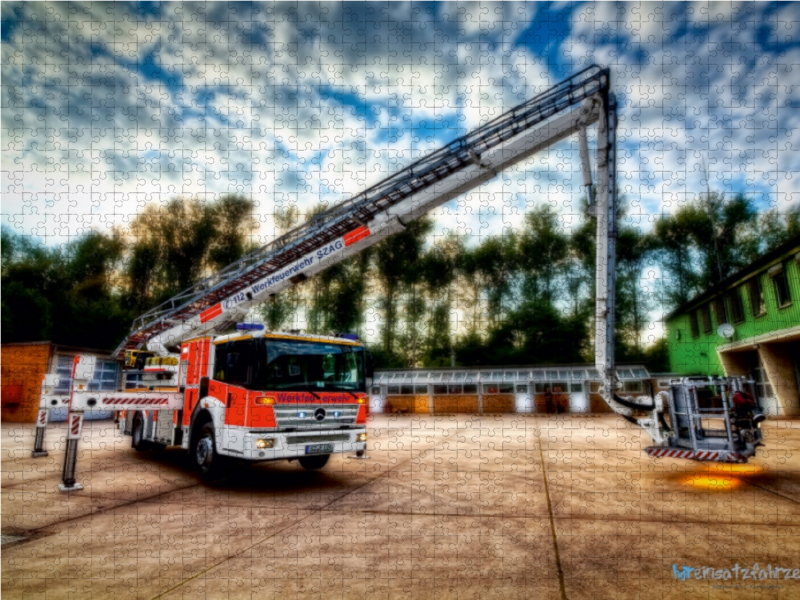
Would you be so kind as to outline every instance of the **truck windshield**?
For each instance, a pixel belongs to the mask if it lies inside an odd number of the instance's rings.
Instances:
[[[268,390],[344,391],[351,392],[365,390],[364,369],[364,351],[362,347],[319,342],[272,339],[267,338],[259,340],[262,344],[260,349],[257,388]]]

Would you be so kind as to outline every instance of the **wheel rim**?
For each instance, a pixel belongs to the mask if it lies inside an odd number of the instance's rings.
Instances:
[[[205,468],[211,463],[213,455],[213,442],[210,436],[206,434],[198,442],[196,449],[196,461],[199,466]]]

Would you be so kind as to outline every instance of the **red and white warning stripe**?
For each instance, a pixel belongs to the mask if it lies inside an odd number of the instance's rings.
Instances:
[[[71,412],[69,415],[68,432],[68,439],[79,439],[81,433],[83,421],[83,412],[73,413]]]
[[[103,398],[102,403],[105,405],[135,405],[140,406],[163,405],[168,404],[169,400],[168,398],[152,398],[130,397],[125,398]]]
[[[693,458],[694,451],[667,447],[665,448],[653,447],[649,447],[645,449],[649,456],[661,458],[663,457],[670,458]]]
[[[49,410],[45,409],[38,410],[37,421],[37,427],[43,427],[47,425],[48,421],[49,414]]]
[[[696,451],[685,449],[669,447],[648,447],[645,450],[649,456],[659,458],[679,458],[706,461],[733,462],[738,462],[747,459],[744,455],[736,452],[714,451]]]
[[[719,460],[721,452],[702,451],[698,451],[694,457],[697,460]]]

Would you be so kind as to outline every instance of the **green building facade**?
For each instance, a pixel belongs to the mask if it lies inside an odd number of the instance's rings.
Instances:
[[[800,237],[797,237],[755,261],[740,271],[694,298],[665,317],[668,335],[668,347],[671,370],[679,375],[746,375],[757,380],[760,399],[765,412],[774,415],[800,415]]]

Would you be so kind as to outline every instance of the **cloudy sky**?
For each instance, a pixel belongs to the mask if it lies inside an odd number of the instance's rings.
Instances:
[[[262,242],[275,234],[271,216],[277,206],[335,203],[594,62],[612,67],[612,84],[620,102],[619,184],[643,228],[706,188],[704,172],[708,169],[712,191],[752,193],[762,209],[800,202],[797,130],[800,125],[800,5],[765,4],[401,3],[64,3],[2,2],[2,224],[56,244],[92,228],[124,227],[146,202],[159,203],[180,195],[213,198],[225,192],[241,192],[256,200]],[[452,230],[478,238],[519,224],[528,207],[546,201],[563,213],[565,224],[575,220],[581,191],[575,140],[564,142],[437,211],[437,232]]]

